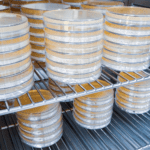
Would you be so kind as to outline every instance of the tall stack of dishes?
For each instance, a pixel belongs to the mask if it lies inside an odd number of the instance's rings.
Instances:
[[[84,4],[88,3],[87,2],[87,0],[62,0],[62,3],[67,4],[71,6],[71,9],[81,9],[81,5]]]
[[[10,13],[0,13],[0,65],[0,101],[2,101],[15,98],[25,93],[30,90],[33,85],[33,67],[31,61],[30,54],[31,56],[31,51],[29,41],[29,29],[28,22],[27,18],[23,16]]]
[[[69,5],[58,4],[50,3],[39,3],[35,4],[30,4],[22,6],[22,13],[27,16],[30,24],[30,40],[32,55],[31,53],[31,58],[34,60],[41,62],[45,62],[45,49],[44,32],[43,14],[43,13],[49,10],[66,9],[70,7]]]
[[[28,110],[21,111],[16,113],[17,118],[18,122],[19,135],[20,135],[22,141],[28,145],[32,147],[38,148],[42,148],[50,146],[57,142],[62,136],[63,132],[63,125],[62,118],[61,107],[59,103],[49,104],[51,105],[42,106],[37,108],[33,108]],[[42,98],[36,90],[30,90],[29,93],[31,97],[34,102],[38,102],[42,101]],[[22,104],[25,105],[30,104],[31,102],[27,94],[25,94],[19,98]],[[41,94],[43,95],[45,99],[51,99],[52,97],[49,91],[45,90],[40,90]],[[14,105],[17,106],[17,101],[15,101]]]
[[[77,98],[74,100],[74,104],[73,115],[76,122],[81,126],[88,129],[98,129],[106,127],[111,121],[113,111],[114,95],[113,89],[109,89],[111,90],[108,90],[92,94]],[[93,89],[88,83],[81,85],[87,90],[91,90]],[[81,93],[79,92],[83,92],[83,89],[78,85],[76,85],[75,88],[76,92]],[[100,88],[101,86],[100,84],[95,81],[95,82],[90,83],[96,88]],[[110,84],[102,80],[98,80],[102,85],[107,86]]]
[[[138,7],[113,7],[115,8],[110,8],[106,13],[105,29],[104,34],[104,38],[103,59],[103,64],[106,66],[111,68],[115,70],[124,71],[134,71],[143,70],[149,67],[149,60],[150,38],[150,9]]]
[[[103,42],[103,17],[101,13],[83,10],[77,10],[70,9],[66,10],[61,10],[51,11],[44,13],[45,32],[46,52],[46,57],[47,73],[50,78],[59,82],[67,83],[72,84],[85,83],[93,81],[97,79],[101,74],[101,62]]]
[[[9,6],[6,6],[0,5],[0,12],[3,13],[1,12],[6,13],[10,13],[11,11]]]
[[[39,3],[47,3],[50,1],[48,0],[11,0],[10,2],[11,10],[13,13],[17,13],[21,14],[21,6],[26,4]]]
[[[150,80],[146,80],[148,81],[143,81],[141,82],[128,85],[121,87],[118,88],[116,92],[116,105],[123,110],[130,113],[137,114],[145,113],[149,111],[150,109]],[[125,79],[121,77],[124,77],[129,80],[133,80],[133,78],[137,78],[137,79],[141,78],[141,75],[145,77],[147,76],[146,74],[141,71],[137,74],[133,72],[129,72],[127,73],[121,72],[119,77],[118,77],[120,82],[125,82]]]
[[[105,19],[105,15],[108,8],[116,6],[122,6],[125,4],[123,2],[115,1],[91,1],[86,4],[83,4],[81,5],[82,9],[91,10],[98,11],[102,13]]]

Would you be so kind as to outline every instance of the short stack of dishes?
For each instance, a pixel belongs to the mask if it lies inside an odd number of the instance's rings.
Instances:
[[[150,109],[150,80],[146,80],[148,81],[144,81],[128,85],[122,86],[124,87],[119,87],[116,92],[116,105],[123,110],[130,113],[135,114],[140,114],[148,112]],[[127,74],[123,72],[121,72],[119,77],[119,81],[123,82],[126,80],[121,77],[123,77],[129,80],[133,80],[133,77],[138,79],[142,77],[139,75],[141,75],[145,77],[147,76],[142,72],[138,72],[138,74],[137,74],[133,72],[128,72]]]
[[[143,70],[149,67],[149,60],[150,38],[150,9],[138,7],[115,7],[113,8],[109,8],[106,14],[105,29],[104,34],[104,38],[103,59],[103,64],[106,66],[119,71],[138,71]]]
[[[63,93],[64,91],[67,95],[68,94],[72,93],[72,89],[70,87],[63,83],[56,81],[55,82],[51,79],[49,77],[49,86],[52,91],[58,96],[63,96],[64,95]],[[75,100],[73,99],[66,99],[66,100],[62,102],[69,102]],[[71,87],[74,88],[73,84]],[[61,90],[62,88],[63,92]]]
[[[71,6],[71,9],[81,9],[81,6],[82,4],[86,4],[88,0],[62,0],[62,3],[67,4]]]
[[[31,57],[34,61],[35,60],[42,62],[45,62],[45,49],[44,34],[44,30],[43,17],[43,13],[49,10],[66,9],[70,7],[69,5],[58,4],[48,3],[38,3],[36,4],[30,4],[22,6],[22,13],[27,16],[30,24],[30,36],[31,50],[32,52]]]
[[[81,97],[74,99],[74,104],[73,115],[76,122],[81,126],[88,129],[98,129],[106,127],[111,121],[113,110],[114,97],[114,93],[113,89],[109,89],[111,90],[108,90],[92,94]],[[89,90],[92,90],[93,88],[88,84],[84,84],[82,85],[85,89]],[[96,82],[91,83],[95,88],[99,88],[101,87],[100,84],[95,81]],[[81,92],[83,91],[80,86],[76,85],[75,88],[76,92]],[[106,82],[102,80],[99,80],[99,82],[105,86],[106,86],[110,85]]]
[[[46,53],[46,57],[47,73],[50,78],[57,81],[65,83],[74,84],[91,82],[96,80],[100,76],[101,72],[101,63],[103,43],[103,17],[100,13],[83,10],[77,10],[70,9],[66,10],[51,11],[44,13],[45,33]]]
[[[0,5],[0,14],[1,12],[6,13],[10,13],[11,11],[9,6],[6,6]]]
[[[53,103],[55,104],[51,104],[44,106],[39,106],[41,107],[34,108],[27,110],[21,111],[16,113],[18,124],[19,134],[23,142],[32,147],[38,148],[42,148],[50,146],[57,142],[62,137],[63,131],[63,126],[61,108],[60,103]],[[42,99],[38,92],[35,90],[30,90],[29,93],[31,97],[34,102],[38,102],[42,101]],[[25,94],[19,98],[22,104],[25,105],[30,104],[31,102],[27,94]],[[43,95],[45,99],[51,99],[52,97],[49,91],[45,90],[40,90],[41,94]],[[17,106],[17,102],[13,105]]]
[[[48,0],[12,0],[10,1],[11,5],[10,3],[11,9],[11,10],[14,14],[15,13],[21,14],[21,7],[26,4],[40,3],[47,3],[50,1]]]
[[[116,6],[122,6],[125,4],[123,2],[115,1],[91,1],[86,4],[83,4],[81,5],[82,9],[90,10],[94,11],[98,11],[102,13],[105,19],[105,15],[108,8]]]
[[[25,93],[29,90],[30,90],[33,85],[33,68],[30,57],[31,53],[31,51],[29,43],[29,29],[28,22],[27,18],[23,16],[10,13],[0,13],[0,36],[1,34],[0,41],[0,101],[15,98]]]

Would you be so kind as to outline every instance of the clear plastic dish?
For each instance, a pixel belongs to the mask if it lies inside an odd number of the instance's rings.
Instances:
[[[82,43],[95,42],[102,39],[103,38],[103,34],[94,36],[89,37],[91,36],[83,37],[68,37],[70,36],[66,37],[60,36],[50,35],[46,33],[45,34],[45,38],[49,38],[48,39],[60,42],[71,43],[80,43],[81,44]]]
[[[145,97],[149,97],[150,95],[150,91],[148,90],[144,91],[138,90],[131,90],[125,87],[119,87],[119,90],[126,94],[130,95],[131,96],[144,98]]]
[[[58,132],[62,131],[62,125],[63,127],[62,123],[59,127],[56,128],[52,128],[54,129],[50,132],[45,134],[44,133],[41,135],[36,135],[30,134],[26,132],[25,132],[19,128],[19,131],[22,136],[29,140],[36,142],[44,141],[53,138],[51,137],[55,137],[58,133]]]
[[[65,73],[74,75],[81,74],[85,74],[93,72],[97,70],[101,67],[101,60],[98,61],[90,64],[80,65],[69,65],[69,64],[67,65],[56,63],[46,59],[47,64],[47,68],[48,68],[53,71],[62,73],[63,74],[67,74]]]
[[[141,114],[145,113],[149,111],[149,107],[145,107],[140,109],[138,108],[134,108],[128,107],[124,105],[117,100],[116,99],[115,103],[118,107],[124,111],[125,111],[132,114]]]
[[[27,139],[20,134],[20,136],[23,142],[28,145],[32,147],[41,148],[47,147],[52,145],[60,140],[62,136],[63,132],[62,130],[56,135],[55,133],[55,137],[51,139],[42,141],[38,141],[38,142],[30,140]]]
[[[150,35],[150,28],[149,26],[145,27],[139,26],[135,27],[137,26],[127,26],[121,25],[114,23],[108,22],[106,19],[105,23],[105,27],[104,27],[106,31],[112,32],[113,33],[125,35],[138,36],[146,36]]]
[[[15,51],[19,49],[21,49],[25,47],[29,44],[29,38],[25,40],[14,44],[8,44],[7,46],[5,45],[0,45],[0,54],[3,53],[7,53]]]
[[[8,100],[11,99],[16,98],[28,92],[32,87],[34,83],[33,78],[33,76],[31,79],[24,83],[19,85],[19,86],[9,88],[0,90],[0,101]]]
[[[108,44],[104,44],[104,49],[108,50],[114,53],[119,53],[129,55],[140,55],[148,53],[147,54],[149,53],[149,48],[148,47],[150,46],[145,46],[145,50],[144,48],[142,49],[138,48],[138,46],[136,47],[131,47],[129,48],[123,47],[123,44],[121,48],[121,44],[120,46],[115,44],[112,44],[107,41],[107,43]],[[103,42],[105,43],[105,41]]]
[[[123,6],[125,7],[114,7],[109,9],[106,13],[106,19],[113,22],[122,24],[139,25],[150,25],[150,13],[149,9],[145,8],[137,7],[127,7]],[[108,18],[112,18],[112,20],[111,20]]]
[[[75,25],[71,24],[73,25],[65,24],[57,24],[50,22],[48,22],[44,21],[44,26],[49,29],[52,29],[58,31],[59,31],[76,32],[74,33],[78,32],[76,33],[81,32],[79,33],[85,32],[89,32],[96,31],[98,30],[103,29],[103,24],[102,22],[97,24],[85,25],[87,24],[83,25]]]
[[[113,43],[125,45],[135,46],[142,45],[149,45],[150,43],[150,36],[136,36],[138,35],[134,36],[129,36],[124,34],[124,35],[117,34],[109,32],[105,30],[104,33],[104,39],[107,41],[109,41]]]
[[[0,30],[1,34],[8,32],[13,32],[23,29],[28,26],[28,21],[26,17],[21,15],[9,13],[1,13],[0,16]]]
[[[16,63],[3,66],[0,66],[0,70],[3,72],[0,72],[0,77],[4,77],[9,76],[20,73],[21,72],[28,68],[31,63],[30,57],[27,57],[27,58],[23,60]]]
[[[71,6],[69,5],[61,4],[47,3],[43,3],[39,4],[41,3],[35,3],[37,4],[32,4],[24,5],[21,7],[21,11],[26,14],[35,15],[40,15],[42,16],[44,12],[49,11],[61,9],[67,9]]]
[[[48,61],[56,62],[60,64],[68,65],[67,64],[73,65],[90,64],[95,62],[99,60],[101,60],[102,56],[102,50],[100,50],[96,52],[88,54],[84,54],[84,56],[82,53],[77,55],[71,55],[64,53],[65,54],[61,53],[58,53],[50,50],[46,48],[46,53],[47,61],[50,60]],[[46,62],[48,63],[50,62]]]
[[[0,66],[12,64],[19,62],[25,59],[31,55],[30,45],[27,45],[27,46],[19,50],[19,49],[15,51],[11,51],[10,53],[0,53]]]
[[[116,96],[116,100],[117,100],[121,103],[127,107],[139,109],[138,108],[140,109],[148,107],[150,108],[150,101],[145,102],[141,103],[131,102],[121,97],[117,94]],[[141,100],[142,102],[142,99]]]
[[[115,70],[122,71],[139,71],[147,69],[149,66],[149,60],[144,62],[138,63],[124,63],[117,61],[119,62],[117,62],[113,60],[108,59],[104,57],[102,57],[102,59],[103,65],[104,65],[111,68]]]
[[[132,96],[127,94],[123,92],[119,89],[118,88],[116,94],[117,94],[122,98],[126,100],[127,100],[132,103],[133,102],[140,103],[144,103],[147,102],[145,103],[149,102],[149,95],[148,97],[144,97]]]
[[[46,61],[46,57],[45,54],[39,53],[32,51],[31,56],[32,59],[37,61],[44,62]]]
[[[113,106],[114,100],[115,99],[111,99],[107,102],[109,103],[107,103],[96,105],[88,105],[79,101],[76,99],[74,100],[74,104],[78,106],[82,109],[86,110],[87,111],[98,112],[102,112],[102,111],[107,109]]]
[[[106,127],[111,121],[111,117],[105,120],[100,123],[96,123],[98,124],[94,123],[90,124],[91,123],[87,123],[81,120],[74,114],[73,115],[73,116],[75,120],[80,126],[88,129],[93,129],[91,130],[96,129],[100,129]]]
[[[63,125],[63,121],[61,117],[58,121],[51,125],[47,127],[37,129],[33,128],[30,128],[25,126],[21,124],[18,126],[21,130],[29,134],[36,136],[37,135],[41,135],[49,133],[53,131],[53,129],[54,129],[58,128],[62,123]]]
[[[103,22],[103,17],[101,13],[91,11],[83,10],[79,10],[68,9],[64,10],[61,10],[49,11],[43,14],[44,23],[45,22],[47,22],[59,24],[63,24],[67,25],[72,24],[76,25],[87,24],[94,24]]]
[[[28,68],[24,71],[14,76],[4,78],[0,78],[0,89],[4,89],[17,86],[27,81],[32,77],[34,72],[33,71],[33,66],[34,65],[30,64],[29,68]]]
[[[59,103],[55,103],[55,104],[49,106],[43,107],[44,111],[40,113],[29,113],[31,114],[23,112],[19,113],[16,114],[16,115],[19,121],[19,118],[23,119],[26,123],[26,121],[28,122],[32,122],[36,121],[35,123],[39,121],[40,122],[41,120],[48,119],[55,115],[60,108],[60,107]],[[33,99],[34,98],[35,100],[35,97],[39,97],[39,99],[41,99],[39,94],[38,96],[38,93],[34,93],[37,94],[33,96],[34,95],[31,95]],[[42,107],[39,108],[42,110]],[[30,94],[31,94],[31,93],[29,90]],[[45,93],[43,92],[42,92],[43,94]],[[21,100],[23,100],[22,98]],[[32,109],[31,111],[33,111]]]
[[[113,105],[111,105],[105,109],[106,110],[95,112],[97,111],[92,111],[86,110],[77,105],[76,104],[75,102],[74,105],[74,111],[77,111],[81,113],[79,114],[81,114],[90,118],[90,117],[94,117],[104,115],[106,114],[107,115],[110,111],[113,112]]]
[[[59,82],[67,83],[75,85],[73,84],[84,83],[85,83],[94,81],[100,77],[101,73],[101,68],[94,72],[88,74],[72,75],[58,73],[53,71],[48,68],[47,67],[47,72],[48,76],[54,80],[58,81]]]
[[[104,48],[103,49],[103,57],[104,57],[108,59],[116,61],[122,63],[137,63],[144,62],[149,60],[149,52],[144,54],[138,54],[140,55],[136,54],[132,55],[130,54],[118,53],[110,51]]]
[[[12,32],[14,31],[2,33],[0,35],[0,40],[4,40],[11,39],[16,37],[20,37],[28,33],[29,33],[29,27],[27,23],[27,26],[25,28]]]

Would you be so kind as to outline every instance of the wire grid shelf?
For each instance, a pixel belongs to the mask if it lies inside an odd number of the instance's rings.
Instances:
[[[150,79],[150,69],[138,72],[133,72],[136,74],[141,78],[136,78],[129,74],[130,73],[124,72],[128,75],[133,79],[129,80],[126,78],[120,75],[118,71],[115,71],[107,67],[103,66],[102,67],[102,73],[100,78],[110,84],[107,86],[104,85],[97,80],[96,81],[100,86],[99,88],[95,88],[91,83],[87,83],[91,86],[92,89],[90,90],[86,90],[83,85],[79,84],[79,86],[82,90],[82,92],[78,93],[74,90],[71,85],[67,84],[67,85],[72,91],[73,92],[68,94],[53,80],[52,80],[57,87],[59,88],[62,93],[62,96],[59,96],[54,93],[50,88],[48,84],[48,77],[46,73],[46,69],[40,64],[37,62],[35,62],[37,67],[35,68],[34,73],[34,78],[35,82],[34,85],[32,89],[33,89],[37,90],[42,99],[42,101],[38,102],[34,102],[31,97],[29,93],[27,93],[28,96],[31,102],[30,104],[26,105],[22,105],[20,99],[18,98],[15,100],[18,102],[18,106],[17,107],[11,106],[10,105],[8,101],[5,101],[5,108],[0,110],[0,115],[3,115],[13,113],[19,111],[28,109],[45,105],[57,102],[60,102],[65,101],[69,99],[72,99],[90,94],[110,89],[116,88],[121,86],[138,82],[143,81]],[[49,90],[51,93],[53,97],[52,99],[46,100],[40,91],[40,89],[42,89]],[[125,82],[121,82],[118,80],[118,76],[119,76],[124,79]]]
[[[15,114],[12,114],[4,116],[0,116],[0,145],[2,150],[81,150],[79,149],[86,150],[141,150],[149,150],[150,148],[150,112],[144,114],[138,115],[134,115],[128,114],[122,111],[115,106],[111,123],[105,128],[97,130],[88,130],[81,127],[75,122],[72,116],[72,112],[71,112],[73,104],[71,103],[62,103],[63,117],[63,126],[64,130],[63,137],[55,144],[49,147],[39,149],[27,146],[26,144],[22,143],[20,138],[18,134],[18,130],[17,126],[18,126]]]

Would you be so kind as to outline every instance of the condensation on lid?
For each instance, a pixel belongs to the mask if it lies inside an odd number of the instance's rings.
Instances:
[[[0,11],[7,9],[9,9],[11,7],[0,5]],[[0,2],[1,2],[1,1],[0,0]]]
[[[8,13],[0,13],[0,27],[8,27],[17,25],[22,24],[26,22],[27,22],[27,18],[24,16],[16,14]]]
[[[114,14],[126,16],[130,16],[143,17],[141,16],[145,17],[143,16],[148,17],[149,16],[150,18],[150,9],[149,8],[137,7],[133,7],[124,6],[120,7],[113,7],[108,9],[108,12]]]
[[[66,9],[70,7],[70,5],[63,4],[51,3],[37,3],[35,4],[31,4],[23,5],[22,8],[24,8],[36,10],[51,10],[62,9]]]
[[[43,14],[45,15],[42,16],[55,20],[70,21],[82,22],[85,21],[99,20],[103,18],[103,15],[101,13],[97,12],[90,11],[84,10],[83,10],[67,9],[65,10],[61,10],[49,11]]]

